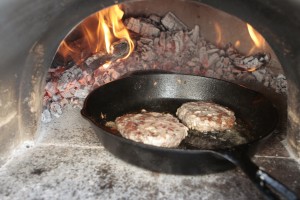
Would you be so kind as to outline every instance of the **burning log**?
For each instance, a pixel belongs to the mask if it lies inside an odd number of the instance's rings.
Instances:
[[[232,45],[233,44],[228,44],[225,51],[226,51],[226,53],[235,67],[240,70],[245,71],[252,72],[257,70],[262,67],[266,66],[270,61],[271,59],[270,54],[268,54],[260,53],[255,55],[245,56],[240,55],[237,51]]]
[[[107,63],[113,62],[126,56],[129,52],[129,45],[127,41],[125,40],[121,40],[113,44],[112,45],[112,52],[113,53],[109,54],[105,52],[102,52],[95,54],[87,59],[86,60],[85,62],[86,66],[87,69],[91,69],[93,71],[97,69],[101,66]]]
[[[251,72],[255,71],[262,67],[267,65],[269,63],[270,59],[270,55],[266,54],[264,54],[260,53],[252,56],[242,57],[237,57],[233,59],[233,63],[235,67],[239,68],[239,69]]]

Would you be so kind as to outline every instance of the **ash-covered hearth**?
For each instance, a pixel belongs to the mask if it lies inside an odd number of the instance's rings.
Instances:
[[[260,34],[255,31],[249,24],[243,24],[248,27],[249,35],[253,41],[253,46],[247,54],[239,53],[238,48],[243,41],[229,41],[224,45],[215,44],[214,41],[209,41],[201,35],[201,30],[206,28],[197,24],[191,29],[171,11],[162,16],[154,14],[146,16],[124,16],[118,5],[96,13],[85,20],[63,41],[48,73],[43,105],[42,121],[47,123],[51,121],[53,117],[59,117],[63,112],[63,108],[69,104],[81,108],[85,97],[94,89],[102,85],[117,79],[130,72],[144,70],[160,70],[183,74],[188,74],[211,77],[245,85],[251,88],[259,85],[272,92],[285,95],[287,90],[287,83],[282,71],[273,67],[271,52],[267,52],[263,49],[254,53],[253,48],[258,48],[261,43],[266,43]],[[107,15],[120,17],[116,19],[105,16]],[[100,42],[99,36],[107,43]],[[114,28],[114,20],[119,24]],[[217,27],[215,31],[221,31]],[[125,35],[120,35],[121,31]]]

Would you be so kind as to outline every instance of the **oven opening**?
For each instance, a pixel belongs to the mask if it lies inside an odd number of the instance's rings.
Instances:
[[[116,5],[105,9],[93,14],[82,21],[71,31],[61,43],[54,58],[48,74],[43,103],[44,109],[42,116],[42,121],[47,123],[63,114],[64,106],[69,105],[76,107],[81,107],[86,96],[93,90],[105,84],[115,80],[131,72],[138,71],[165,71],[174,73],[210,77],[244,85],[249,88],[267,94],[279,104],[281,109],[285,112],[287,82],[281,66],[276,56],[261,34],[256,31],[250,24],[219,10],[201,4],[176,1],[175,5],[164,9],[155,7],[155,3],[141,2]],[[191,12],[181,12],[181,6],[187,7]]]

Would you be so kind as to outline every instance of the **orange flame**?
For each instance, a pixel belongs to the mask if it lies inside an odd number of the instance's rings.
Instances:
[[[239,48],[241,44],[240,40],[237,40],[234,44],[235,49],[236,48]]]
[[[221,28],[219,23],[216,22],[215,21],[214,26],[216,33],[216,41],[217,45],[220,45],[222,40],[222,33]]]
[[[77,53],[76,50],[76,49],[71,48],[67,43],[65,40],[63,40],[60,45],[60,52],[63,57],[66,57],[69,53],[69,52],[73,53]]]
[[[122,21],[124,13],[117,4],[113,6],[108,8],[100,11],[92,15],[83,21],[75,30],[78,32],[80,32],[81,38],[80,46],[72,47],[66,43],[66,39],[62,42],[59,48],[59,53],[66,58],[67,56],[71,56],[73,60],[77,63],[87,57],[91,55],[96,53],[105,51],[109,54],[113,53],[112,43],[122,39],[127,41],[129,46],[129,53],[121,59],[126,59],[132,52],[134,48],[134,44],[130,37],[129,33]]]
[[[257,67],[253,67],[246,70],[249,72],[253,72],[257,70]]]
[[[247,26],[249,34],[256,48],[264,48],[265,46],[265,40],[251,25],[247,23]]]

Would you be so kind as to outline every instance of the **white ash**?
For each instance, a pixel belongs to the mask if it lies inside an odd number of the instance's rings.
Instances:
[[[83,99],[86,98],[87,94],[88,96],[89,90],[83,89],[79,89],[75,91],[74,96],[75,97]]]
[[[82,70],[75,65],[74,66],[69,69],[68,69],[63,73],[62,74],[59,78],[59,83],[68,83],[73,81],[76,80],[82,76]]]
[[[152,24],[141,20],[141,19],[130,18],[127,23],[127,25],[126,27],[130,30],[141,35],[142,36],[153,36],[155,37],[159,35],[160,34],[160,30]]]
[[[47,109],[45,109],[42,113],[41,117],[41,121],[45,123],[51,122],[52,119],[50,111]]]
[[[287,93],[287,82],[284,75],[274,73],[268,65],[271,57],[267,54],[261,54],[245,56],[238,53],[238,51],[230,44],[222,48],[216,46],[204,39],[200,34],[200,28],[197,24],[191,31],[186,29],[177,18],[172,18],[173,14],[168,13],[165,17],[161,18],[157,16],[153,15],[149,18],[130,18],[125,20],[126,26],[139,35],[135,37],[135,51],[126,59],[112,62],[108,68],[100,67],[93,71],[89,66],[102,55],[96,54],[85,60],[84,66],[76,65],[68,69],[64,66],[49,69],[49,77],[45,88],[44,107],[44,111],[42,114],[42,121],[46,123],[50,121],[54,117],[59,117],[62,113],[64,107],[69,104],[75,107],[81,108],[85,97],[94,89],[119,78],[129,72],[143,70],[162,70],[179,73],[206,76],[225,80],[237,83],[254,82],[262,83],[262,85],[279,93]],[[147,27],[153,27],[159,31],[150,32],[150,34],[141,33],[141,27],[145,25]],[[175,20],[176,26],[182,28],[171,28],[161,22],[172,19]]]
[[[176,17],[173,13],[170,12],[166,14],[161,21],[162,24],[170,31],[187,30],[187,26]]]
[[[161,19],[161,17],[153,14],[149,16],[149,19],[156,23],[160,23]]]
[[[258,82],[262,82],[264,78],[265,70],[258,70],[260,71],[256,71],[252,72],[252,74],[256,79]]]
[[[49,81],[51,82],[47,82],[45,88],[45,92],[46,90],[49,97],[53,97],[58,91],[57,84],[57,82],[55,82]]]
[[[59,102],[52,102],[50,105],[50,111],[51,115],[56,117],[58,118],[62,113],[62,108]]]
[[[85,60],[85,62],[88,66],[89,65],[100,57],[102,54],[95,54],[91,56]]]

